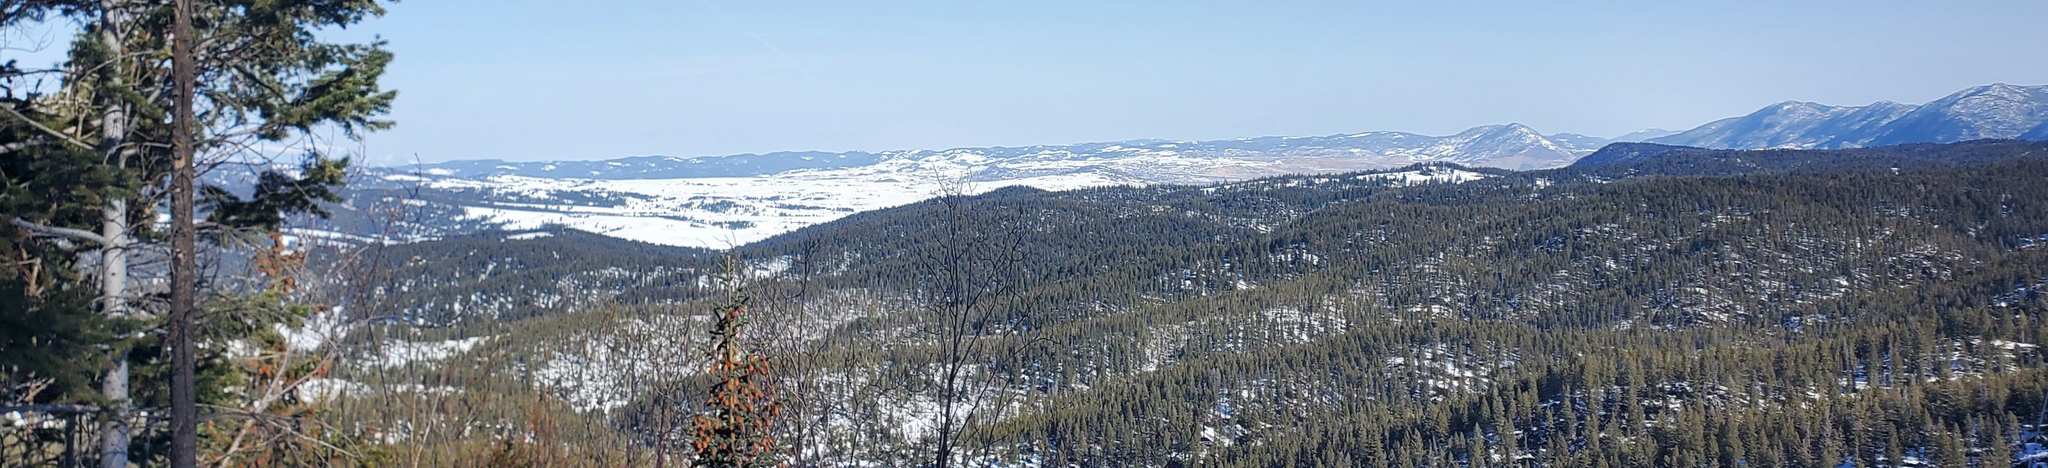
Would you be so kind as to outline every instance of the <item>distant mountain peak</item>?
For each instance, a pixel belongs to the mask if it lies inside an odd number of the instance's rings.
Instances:
[[[1618,142],[1639,142],[1680,133],[1680,131],[1657,128],[1647,128],[1617,136],[1611,139],[1611,141]]]
[[[1924,142],[1949,142],[1984,139],[2036,138],[2032,130],[2048,123],[2048,86],[2025,86],[1997,83],[1963,90],[1921,106],[1873,133],[1867,140],[1867,145],[1887,145]]]
[[[1935,102],[1961,103],[1965,101],[1986,99],[1995,100],[2025,102],[2040,99],[2043,94],[2048,94],[2048,85],[2038,86],[2020,86],[2001,83],[1977,87],[1962,91]]]
[[[1767,115],[1774,118],[1782,118],[1789,116],[1800,118],[1821,115],[1831,115],[1839,113],[1848,108],[1839,107],[1804,101],[1785,101],[1765,108],[1751,115]]]
[[[1517,134],[1535,135],[1540,136],[1540,133],[1524,125],[1517,123],[1509,123],[1507,124],[1499,124],[1474,127],[1461,132],[1455,135],[1461,136],[1464,135],[1488,135],[1495,136]]]
[[[2048,124],[2048,86],[2023,86],[1999,83],[1968,88],[1921,106],[1882,100],[1862,107],[1838,107],[1803,101],[1787,101],[1769,105],[1745,116],[1720,120],[1684,132],[1645,139],[1650,142],[1720,149],[1802,148],[1833,149],[1929,142],[1951,142],[1990,138],[2037,138],[2036,129]]]
[[[1808,101],[1786,100],[1766,107],[1766,109],[1774,110],[1793,109],[1830,109],[1834,107]]]
[[[1980,93],[2008,93],[2025,92],[2031,89],[2036,89],[2043,88],[2048,86],[2030,86],[2009,84],[2000,82],[1971,88],[1967,91],[1973,94]]]

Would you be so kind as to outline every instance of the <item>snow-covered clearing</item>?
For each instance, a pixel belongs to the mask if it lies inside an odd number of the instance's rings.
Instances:
[[[471,350],[492,338],[488,336],[447,340],[420,342],[401,340],[390,340],[383,342],[375,355],[363,360],[368,365],[383,368],[394,368],[417,362],[440,361]]]
[[[461,207],[463,220],[487,222],[508,230],[530,230],[556,225],[618,238],[667,245],[719,248],[736,246],[811,225],[827,222],[858,212],[903,205],[931,198],[952,184],[971,195],[1009,186],[1028,186],[1052,191],[1128,183],[1098,174],[1049,175],[954,185],[939,177],[908,177],[866,173],[875,167],[833,171],[802,171],[768,177],[603,180],[496,176],[480,180],[447,178],[427,180],[426,186],[437,189],[481,192],[487,200]],[[599,197],[603,203],[574,203],[566,201]],[[565,200],[559,203],[535,203],[531,200]]]

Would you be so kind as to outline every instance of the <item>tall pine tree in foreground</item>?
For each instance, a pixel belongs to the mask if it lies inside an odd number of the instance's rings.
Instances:
[[[76,22],[82,30],[68,45],[64,62],[45,69],[23,69],[12,63],[0,70],[0,134],[0,154],[69,167],[5,174],[7,195],[65,201],[61,204],[15,199],[0,201],[9,211],[0,215],[16,245],[39,244],[16,255],[45,254],[16,264],[55,265],[70,263],[62,257],[86,257],[71,280],[97,290],[90,302],[101,328],[109,328],[101,357],[82,359],[99,380],[96,392],[82,388],[53,398],[92,402],[102,408],[100,466],[121,468],[131,461],[133,408],[153,387],[131,387],[133,368],[154,353],[136,352],[157,345],[163,311],[149,297],[153,271],[130,269],[130,264],[161,250],[167,239],[151,227],[170,175],[172,84],[169,79],[172,2],[165,0],[8,2],[0,29],[33,28],[44,22]],[[350,137],[391,126],[378,118],[387,112],[396,94],[378,88],[378,80],[392,56],[378,44],[324,43],[314,32],[351,25],[383,12],[376,0],[192,0],[196,114],[194,148],[201,169],[229,160],[269,162],[278,156],[257,149],[286,147],[309,154],[309,166],[326,175],[346,165],[303,137],[316,129],[337,128]],[[333,197],[321,195],[330,182],[301,179],[246,198],[211,189],[201,207],[214,222],[200,224],[201,236],[211,240],[256,239],[273,224],[265,213],[290,214]],[[34,300],[4,312],[10,317],[50,313],[49,301]],[[58,176],[72,183],[70,193],[21,191],[16,187],[55,186]],[[79,291],[42,282],[32,292]],[[33,271],[13,277],[41,279],[44,273]]]

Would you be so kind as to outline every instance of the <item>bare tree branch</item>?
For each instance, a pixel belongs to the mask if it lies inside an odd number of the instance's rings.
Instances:
[[[17,217],[10,220],[9,224],[26,229],[40,235],[56,237],[61,237],[94,242],[104,246],[113,244],[108,239],[96,233],[89,231],[78,229],[46,226],[34,223]]]

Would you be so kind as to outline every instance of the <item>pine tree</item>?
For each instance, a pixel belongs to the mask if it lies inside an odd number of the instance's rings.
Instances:
[[[738,261],[728,258],[727,263],[727,279],[732,285],[725,303],[715,310],[714,325],[710,332],[712,344],[707,353],[711,363],[708,374],[713,380],[705,411],[692,419],[695,455],[691,466],[721,468],[748,468],[778,466],[781,456],[781,449],[771,433],[780,411],[766,359],[743,344],[742,332],[746,323],[748,297],[738,285]]]
[[[1939,431],[1934,434],[1935,450],[1935,461],[1940,468],[1964,468],[1968,467],[1967,458],[1967,451],[1964,443],[1952,427],[1935,427],[1929,431]]]
[[[99,348],[115,341],[119,324],[93,312],[97,293],[88,276],[78,269],[79,246],[45,241],[29,236],[0,235],[0,381],[13,388],[0,388],[0,401],[29,404],[54,403],[89,403],[95,398],[92,381],[101,369],[92,365],[104,352]],[[18,142],[0,146],[0,212],[39,226],[89,226],[98,215],[104,188],[113,187],[116,175],[92,163],[93,153],[68,146],[27,145],[39,131],[0,117],[0,141]],[[44,122],[50,118],[25,100],[0,99],[0,106],[10,106],[15,113]],[[20,394],[34,383],[35,395]],[[0,73],[10,72],[7,65],[0,65]]]
[[[376,118],[386,113],[396,94],[378,89],[377,82],[392,55],[378,44],[334,44],[321,42],[314,32],[354,24],[383,11],[375,0],[191,1],[195,37],[171,34],[172,5],[159,0],[39,1],[8,5],[0,28],[20,27],[33,21],[74,20],[85,26],[68,51],[61,88],[52,95],[15,95],[12,85],[0,106],[0,125],[20,137],[0,146],[0,152],[46,156],[69,152],[88,153],[90,157],[65,159],[88,170],[47,172],[53,176],[81,172],[110,176],[80,190],[95,195],[97,217],[40,218],[10,211],[7,223],[24,233],[88,246],[93,271],[82,271],[81,279],[98,285],[97,312],[110,323],[149,322],[162,317],[130,286],[147,278],[131,278],[130,258],[166,241],[149,229],[163,194],[150,188],[164,185],[172,172],[172,89],[168,42],[173,36],[195,45],[196,103],[200,116],[192,149],[207,162],[221,161],[229,153],[243,153],[256,142],[278,142],[320,128],[339,128],[350,137],[391,126]],[[132,354],[128,352],[152,327],[145,323],[113,332],[121,341],[110,343],[96,398],[103,402],[100,456],[102,467],[118,467],[129,463]],[[260,234],[246,229],[264,224],[260,217],[253,222],[204,226],[212,238]],[[263,201],[262,194],[245,202],[284,213],[303,212],[303,203],[278,200]],[[233,207],[241,198],[217,197],[209,201],[214,208]],[[335,165],[333,158],[314,152],[313,165]],[[44,177],[43,172],[8,177]]]
[[[1999,424],[1994,422],[1992,426],[1985,429],[1985,446],[1981,454],[1980,466],[1999,467],[2011,466],[2014,461],[2014,447],[2008,434],[2008,427],[2004,424]],[[1992,418],[1993,422],[2004,418]]]
[[[1887,463],[1895,466],[1899,464],[1905,455],[1905,451],[1897,429],[1888,430],[1888,436],[1884,456]]]

